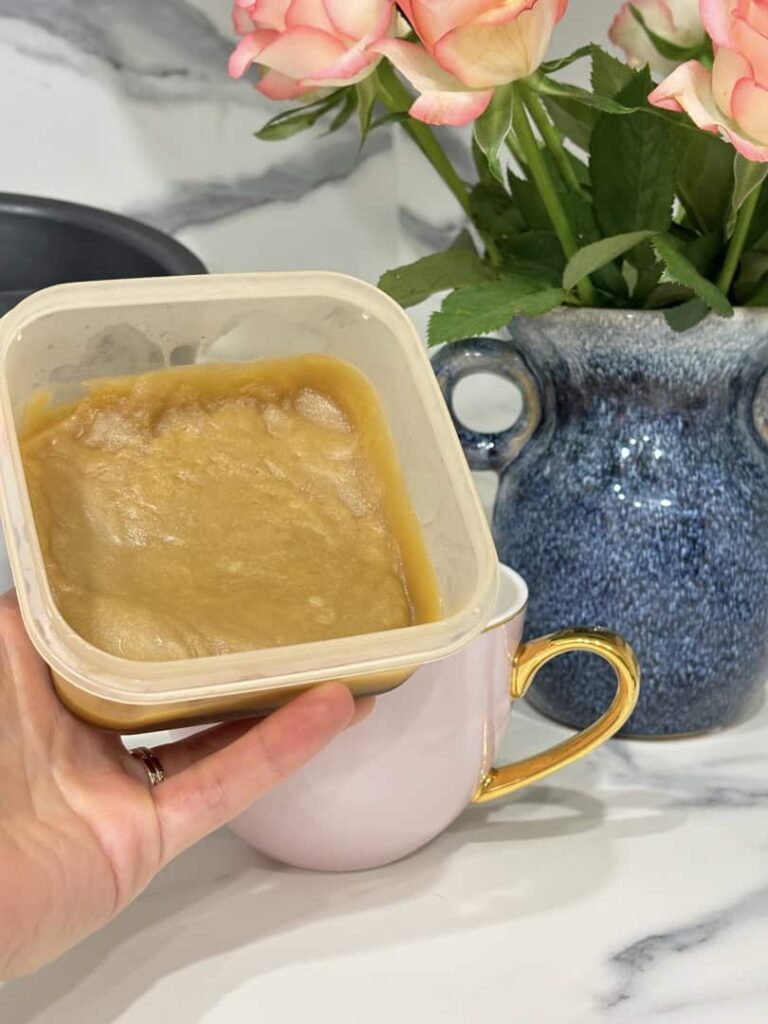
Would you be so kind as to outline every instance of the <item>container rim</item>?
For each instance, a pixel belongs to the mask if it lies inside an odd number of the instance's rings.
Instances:
[[[413,667],[454,654],[483,631],[494,610],[498,583],[498,561],[488,525],[461,448],[423,344],[410,318],[391,298],[365,281],[332,272],[302,271],[135,279],[57,285],[29,296],[0,320],[0,400],[5,437],[0,437],[1,507],[21,611],[32,642],[53,671],[88,694],[125,704],[164,705],[278,687],[288,690],[330,678],[343,679]],[[168,662],[138,662],[109,655],[89,644],[66,624],[53,600],[35,530],[21,534],[10,508],[11,494],[19,504],[19,517],[28,523],[33,521],[22,466],[5,366],[10,345],[35,321],[68,310],[251,299],[293,299],[301,297],[337,300],[359,307],[362,316],[375,316],[400,339],[404,359],[424,396],[423,412],[440,441],[440,455],[462,510],[477,567],[477,584],[461,610],[439,621],[391,631],[250,652]]]

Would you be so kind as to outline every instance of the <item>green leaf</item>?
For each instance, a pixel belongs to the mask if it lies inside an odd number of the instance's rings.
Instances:
[[[503,172],[501,166],[500,153],[512,124],[513,94],[514,85],[497,87],[488,108],[475,123],[474,137],[480,149],[486,157],[490,171],[498,181],[503,182]]]
[[[615,98],[621,94],[625,88],[631,84],[637,73],[633,68],[618,59],[596,44],[592,44],[591,48],[592,60],[592,69],[591,80],[593,89],[596,93]]]
[[[764,307],[768,306],[768,280],[763,280],[754,294],[745,304],[750,307]]]
[[[746,305],[750,303],[758,292],[762,290],[762,286],[768,276],[768,253],[756,251],[752,251],[744,254],[741,261],[739,275],[734,286],[734,293],[736,300],[739,304]]]
[[[463,251],[467,251],[476,254],[476,248],[469,229],[462,229],[458,234],[450,246],[448,251],[456,250]]]
[[[483,264],[476,252],[461,248],[430,255],[411,264],[386,272],[379,281],[379,287],[406,308],[418,304],[438,292],[479,284],[489,280],[493,273]]]
[[[659,234],[654,238],[653,247],[659,259],[664,265],[666,278],[691,289],[697,297],[722,316],[729,317],[733,315],[733,308],[726,295],[713,283],[701,275],[694,265],[678,248],[673,239],[667,235]]]
[[[375,72],[364,79],[355,86],[357,97],[357,107],[362,137],[364,141],[372,127],[373,112],[377,96],[377,76]]]
[[[733,234],[738,214],[744,204],[750,197],[756,189],[760,189],[768,176],[768,163],[755,163],[748,160],[739,154],[736,154],[734,166],[735,185],[726,232],[729,237]]]
[[[648,297],[645,303],[645,308],[651,310],[678,308],[680,304],[685,303],[695,297],[692,291],[684,286],[673,282],[662,282],[655,287]]]
[[[391,112],[374,119],[371,123],[370,131],[392,124],[405,124],[410,121],[410,116],[408,112]]]
[[[710,279],[716,278],[722,266],[724,259],[724,240],[721,231],[716,231],[695,238],[685,243],[683,250],[686,256],[702,275]]]
[[[547,79],[541,79],[537,84],[537,89],[543,97],[554,97],[560,99],[566,99],[604,113],[626,116],[635,113],[640,108],[636,104],[628,105],[610,97],[586,90],[580,87]],[[647,93],[653,91],[652,83]]]
[[[591,55],[592,49],[592,45],[586,45],[577,49],[567,56],[546,62],[541,65],[540,70],[542,73],[547,75],[554,74]]]
[[[313,127],[321,118],[345,100],[347,89],[339,89],[329,96],[300,107],[281,112],[269,121],[255,134],[258,139],[269,141],[280,141]]]
[[[473,133],[471,144],[473,159],[480,184],[491,186],[495,184],[496,179],[490,170],[487,158],[478,145],[477,140]]]
[[[331,122],[327,130],[324,134],[328,135],[338,130],[346,124],[354,113],[358,105],[358,100],[356,92],[354,88],[345,89],[345,95],[339,111]]]
[[[499,239],[497,243],[503,265],[515,276],[529,277],[557,287],[561,286],[565,262],[562,247],[555,233],[551,231],[531,231],[509,235]]]
[[[593,132],[590,151],[594,204],[600,226],[607,237],[642,230],[665,231],[671,223],[674,198],[676,194],[676,175],[679,159],[678,138],[673,125],[643,110],[628,116],[602,115]],[[645,68],[621,95],[622,102],[642,102],[653,87],[649,72]]]
[[[682,333],[698,325],[708,314],[710,309],[707,303],[698,298],[692,298],[681,305],[665,311],[665,317],[669,325],[673,330]]]
[[[541,96],[542,100],[549,114],[557,128],[578,147],[584,151],[588,151],[593,128],[600,116],[598,112],[581,104],[566,99],[547,96]]]
[[[560,107],[566,101],[571,101],[571,107],[580,105],[595,112],[626,116],[642,112],[655,119],[676,126],[679,131],[689,136],[698,135],[701,131],[685,114],[650,106],[646,101],[654,86],[649,69],[645,68],[635,74],[647,75],[650,83],[645,97],[638,95],[632,104],[622,95],[617,99],[543,77],[535,80],[535,87],[548,109],[552,100],[557,100]]]
[[[568,263],[563,276],[563,286],[567,292],[575,287],[579,282],[653,236],[653,231],[644,230],[621,234],[595,242],[579,250]]]
[[[575,175],[578,184],[587,190],[589,189],[591,182],[589,170],[585,163],[565,148],[565,155]],[[542,156],[547,166],[550,176],[554,180],[555,186],[561,192],[564,187],[560,168],[550,149],[542,143],[539,147]],[[526,165],[525,171],[529,170]]]
[[[440,311],[432,315],[429,325],[429,345],[436,345],[498,330],[505,326],[514,315],[521,313],[540,315],[550,311],[560,305],[565,297],[562,289],[542,287],[541,282],[520,278],[507,278],[454,292],[446,298]]]
[[[663,265],[657,258],[650,240],[627,254],[626,261],[634,266],[638,274],[636,283],[632,295],[633,304],[640,307],[647,305],[649,297],[657,287],[661,279],[664,269]]]
[[[681,158],[677,175],[679,196],[687,212],[697,229],[704,232],[722,230],[725,225],[735,186],[733,148],[715,135],[702,132],[688,140]]]
[[[546,231],[552,229],[552,222],[547,212],[538,189],[531,182],[521,179],[510,173],[508,180],[515,208],[523,219],[526,229],[534,231]]]
[[[683,47],[673,43],[654,32],[648,25],[641,11],[631,3],[630,10],[636,22],[640,25],[659,54],[666,59],[680,64],[695,58],[703,52],[703,44],[698,44],[692,47]]]
[[[503,187],[495,182],[491,184],[482,183],[475,186],[470,193],[470,208],[474,224],[483,235],[495,238],[522,230],[525,226],[523,215],[515,206],[512,199]]]

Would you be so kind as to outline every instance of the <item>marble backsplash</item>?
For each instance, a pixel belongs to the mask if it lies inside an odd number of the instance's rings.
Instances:
[[[230,82],[225,65],[234,40],[227,0],[0,0],[0,120],[3,136],[0,190],[42,194],[101,206],[137,216],[172,233],[196,251],[213,271],[319,268],[345,271],[373,281],[388,267],[426,252],[450,238],[460,223],[452,196],[435,186],[434,174],[396,129],[379,130],[361,153],[354,123],[333,136],[305,135],[276,145],[257,141],[252,134],[277,108],[242,82]],[[595,10],[566,20],[554,47],[561,52],[591,37],[603,37],[610,11]],[[446,140],[468,174],[472,172],[461,137]]]

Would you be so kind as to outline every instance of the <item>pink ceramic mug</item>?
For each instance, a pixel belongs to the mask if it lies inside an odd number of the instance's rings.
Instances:
[[[639,692],[639,669],[633,651],[622,638],[602,630],[573,629],[522,645],[527,589],[518,574],[501,567],[499,611],[484,633],[464,650],[444,660],[421,667],[402,687],[379,698],[372,716],[337,739],[326,751],[239,816],[231,826],[234,832],[264,854],[296,867],[330,871],[358,870],[384,865],[411,853],[438,835],[470,804],[492,801],[545,777],[586,754],[615,734],[633,712]],[[494,756],[509,719],[512,701],[524,695],[541,667],[555,656],[572,651],[590,652],[605,658],[617,671],[617,694],[608,712],[588,729],[546,752],[502,768],[494,767]]]

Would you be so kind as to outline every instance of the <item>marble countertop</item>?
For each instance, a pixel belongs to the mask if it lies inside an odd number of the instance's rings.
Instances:
[[[172,863],[118,920],[33,978],[0,987],[0,1020],[5,1024],[138,1024],[159,1020],[208,1024],[304,1024],[390,1024],[394,1020],[444,1024],[510,1019],[532,1024],[646,1024],[756,1024],[768,1017],[768,706],[721,736],[663,743],[615,742],[549,781],[491,808],[471,808],[443,836],[409,859],[376,871],[344,875],[313,874],[282,867],[262,858],[224,830]],[[522,706],[513,718],[506,744],[510,751],[539,749],[566,733]]]
[[[224,830],[181,857],[113,925],[31,979],[0,986],[1,1024],[141,1024],[145,1022],[389,1024],[394,1019],[432,1024],[507,1018],[531,1024],[663,1021],[667,1024],[747,1024],[768,1019],[768,708],[764,706],[739,727],[712,737],[662,743],[615,742],[552,780],[490,809],[472,808],[434,844],[404,862],[370,873],[334,876],[298,872],[269,863]],[[332,268],[373,280],[388,266],[423,253],[451,236],[459,222],[449,196],[443,195],[407,144],[391,131],[377,135],[360,158],[354,132],[272,146],[255,142],[251,134],[270,113],[267,103],[221,74],[231,41],[227,0],[0,0],[0,123],[4,127],[0,190],[50,194],[136,214],[172,232],[196,250],[213,270]],[[522,705],[516,712],[507,742],[516,755],[546,746],[565,732]],[[602,36],[610,12],[584,3],[565,25],[560,48]],[[491,418],[500,412],[488,392],[474,400]],[[0,559],[0,585],[8,582],[7,565]],[[492,481],[478,481],[489,501]]]

